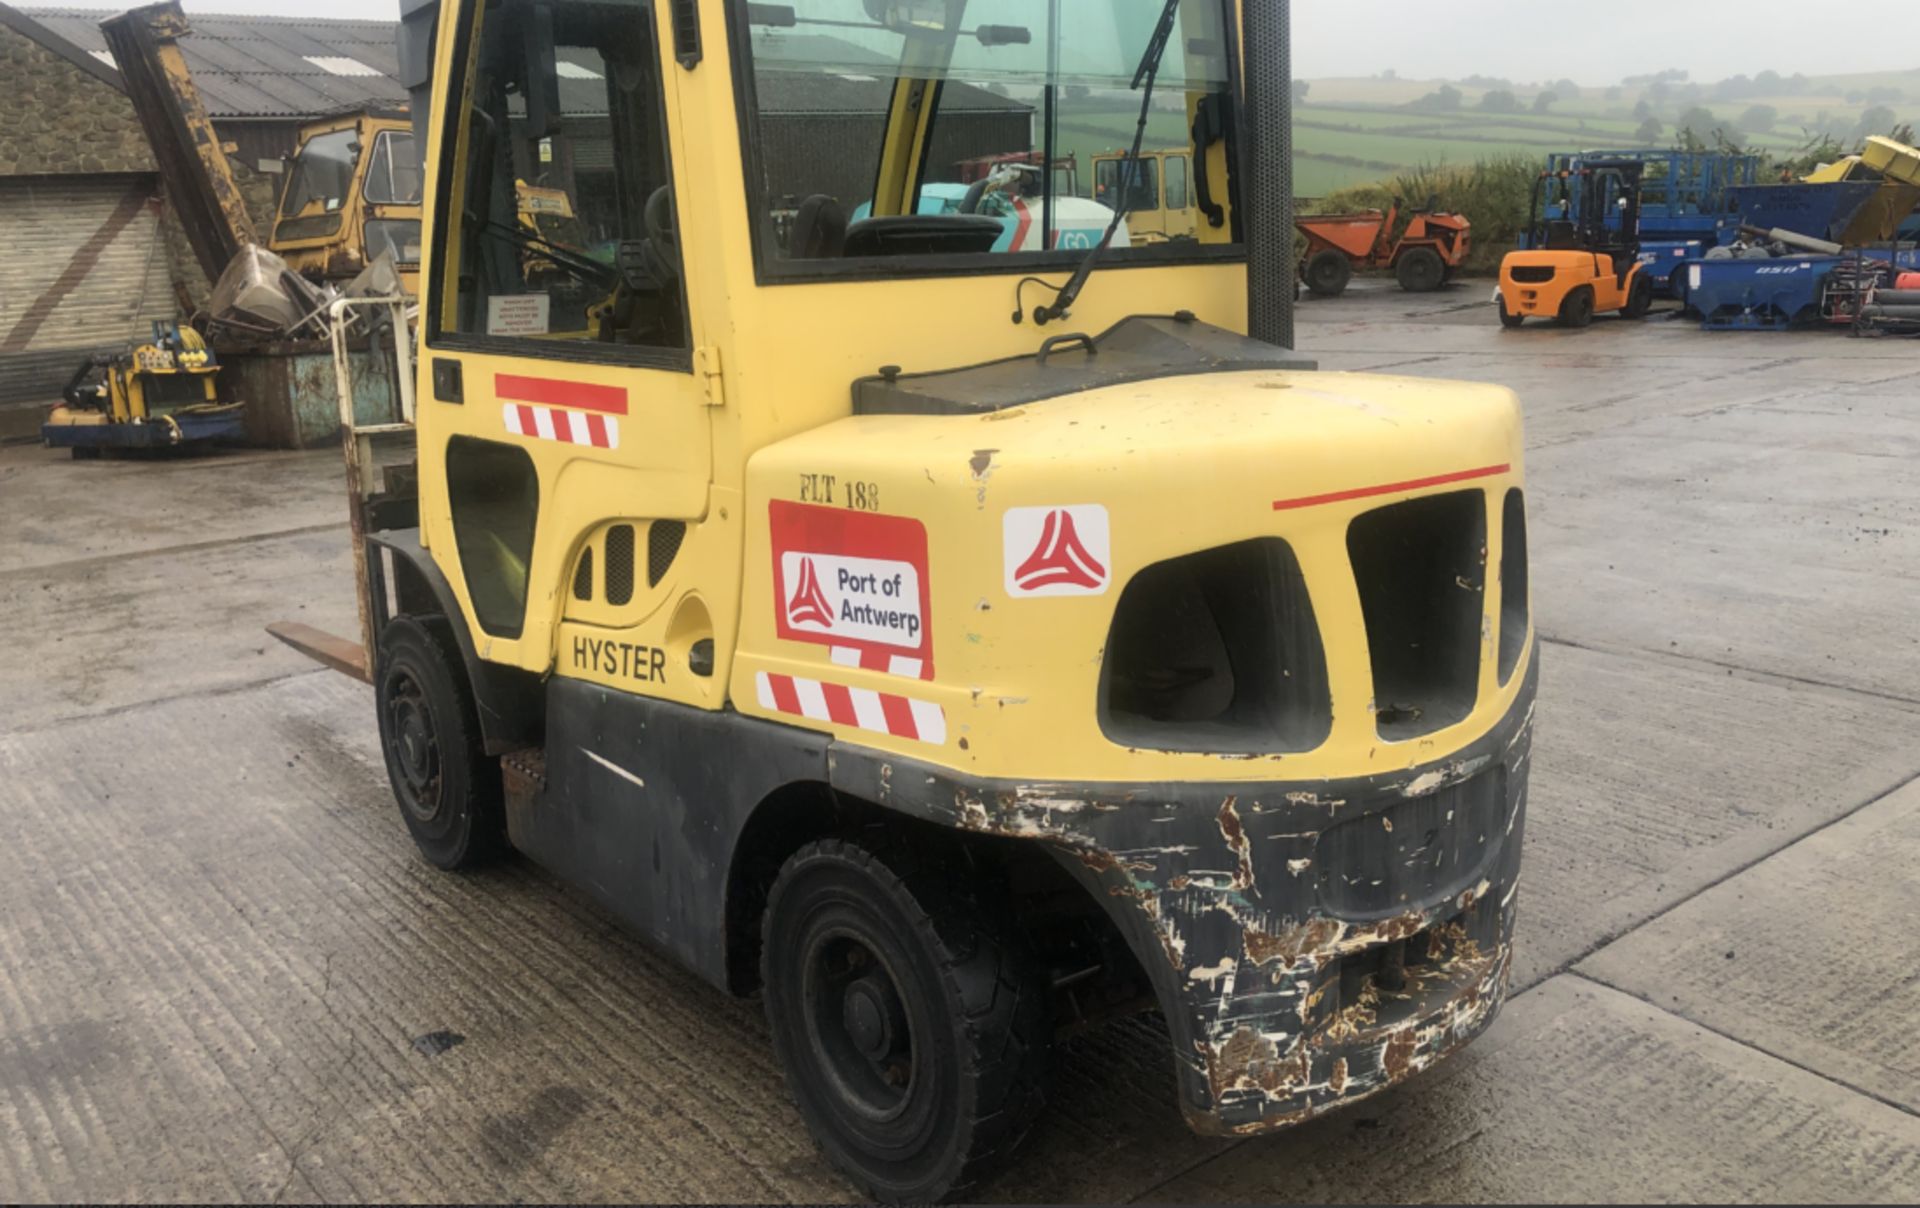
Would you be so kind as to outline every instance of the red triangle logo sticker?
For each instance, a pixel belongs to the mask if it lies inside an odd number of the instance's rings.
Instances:
[[[814,561],[808,558],[802,560],[799,580],[788,604],[788,623],[795,625],[811,625],[831,629],[834,620],[832,610],[819,584]]]
[[[1013,580],[1020,590],[1030,592],[1047,588],[1068,587],[1096,590],[1107,582],[1107,569],[1088,549],[1078,533],[1072,514],[1064,509],[1055,509],[1047,513],[1039,539],[1030,553],[1013,572]]]

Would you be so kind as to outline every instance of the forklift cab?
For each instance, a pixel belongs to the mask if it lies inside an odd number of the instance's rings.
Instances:
[[[1215,0],[447,0],[438,17],[428,135],[416,527],[379,527],[408,509],[369,505],[364,605],[382,745],[403,820],[428,861],[459,868],[509,844],[575,884],[718,988],[762,995],[789,1089],[821,1148],[870,1197],[919,1201],[967,1190],[1003,1163],[1041,1104],[1052,1038],[1122,1011],[1161,1009],[1184,1116],[1200,1132],[1237,1135],[1283,1127],[1386,1089],[1447,1056],[1489,1024],[1507,988],[1535,680],[1518,403],[1501,387],[1316,372],[1255,319],[1290,287],[1285,160],[1269,182],[1240,164],[1274,160],[1243,117],[1243,91],[1284,107],[1286,77],[1283,6]],[[1159,126],[1149,146],[1181,146],[1217,215],[1177,242],[1125,242],[1125,205],[1063,195],[1052,172],[993,214],[944,204],[983,156],[1071,161],[1112,113]],[[564,192],[586,246],[561,248],[517,220],[516,181]]]

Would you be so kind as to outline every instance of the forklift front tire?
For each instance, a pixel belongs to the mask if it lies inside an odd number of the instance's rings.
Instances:
[[[1511,329],[1517,329],[1524,323],[1525,317],[1523,313],[1510,311],[1502,297],[1497,302],[1499,321],[1504,328]]]
[[[830,840],[808,844],[786,862],[770,891],[763,924],[762,975],[766,1015],[791,1096],[825,1156],[867,1195],[881,1202],[930,1202],[973,1188],[1003,1165],[1042,1106],[1050,1036],[1045,985],[1000,917],[961,886],[890,847],[881,854],[849,841]]]
[[[1630,320],[1641,320],[1648,314],[1654,301],[1654,285],[1650,276],[1642,271],[1636,274],[1629,290],[1627,300],[1620,313],[1623,318]]]
[[[485,755],[473,697],[444,621],[402,616],[391,621],[382,633],[376,686],[376,703],[383,753],[402,819],[425,860],[440,869],[455,870],[476,866],[497,854],[505,843],[500,764]]]
[[[1595,305],[1594,291],[1588,286],[1580,286],[1571,291],[1562,302],[1558,315],[1560,323],[1565,327],[1577,329],[1587,327],[1592,321]]]

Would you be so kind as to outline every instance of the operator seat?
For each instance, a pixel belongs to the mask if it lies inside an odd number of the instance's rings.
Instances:
[[[804,199],[797,212],[789,232],[789,258],[804,260],[840,258],[844,253],[849,220],[846,210],[836,198],[822,193]]]

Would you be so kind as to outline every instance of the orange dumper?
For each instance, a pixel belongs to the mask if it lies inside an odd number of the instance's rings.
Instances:
[[[1466,259],[1471,246],[1471,223],[1461,214],[1439,211],[1433,199],[1425,208],[1412,211],[1406,227],[1397,240],[1392,237],[1399,213],[1398,201],[1387,211],[1372,210],[1356,213],[1299,216],[1294,225],[1307,242],[1301,265],[1302,280],[1317,295],[1332,297],[1344,292],[1355,268],[1393,270],[1402,288],[1412,292],[1431,292],[1446,282]]]

